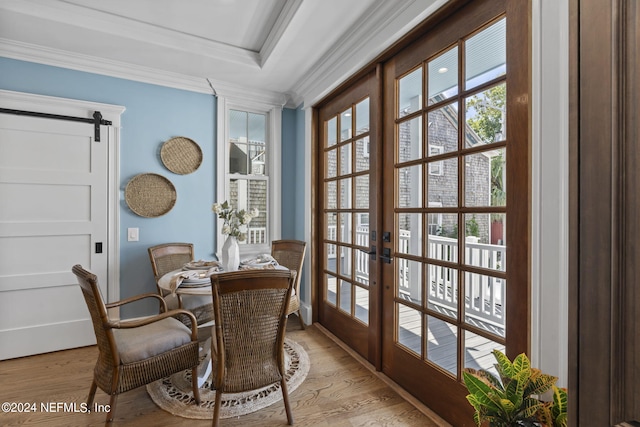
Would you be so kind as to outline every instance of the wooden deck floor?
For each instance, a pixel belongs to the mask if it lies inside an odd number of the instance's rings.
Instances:
[[[449,324],[435,317],[428,317],[426,348],[426,359],[430,361],[449,372],[455,377],[457,374],[457,337],[455,329]],[[466,331],[465,338],[464,368],[483,369],[495,372],[495,359],[491,353],[495,348],[504,352],[504,346],[498,343]],[[400,320],[401,326],[398,333],[400,343],[419,357],[422,353],[422,338],[421,317],[419,312],[400,304]],[[355,316],[361,320],[368,319],[368,309],[369,305],[368,294],[363,293],[356,296],[355,307]],[[341,287],[340,307],[346,312],[350,311],[351,303],[351,296],[349,287]],[[336,299],[335,294],[330,294],[329,299],[335,303]]]
[[[381,374],[375,372],[323,333],[319,327],[310,326],[302,332],[296,319],[290,319],[287,335],[303,346],[310,357],[311,368],[308,376],[301,386],[290,394],[295,425],[327,427],[368,426],[400,426],[430,427],[449,426],[421,404],[410,404],[411,397],[385,380]],[[96,346],[76,349],[4,361],[0,361],[0,402],[39,403],[43,402],[80,403],[86,401],[97,353]],[[186,419],[172,415],[158,408],[149,397],[146,388],[142,387],[120,395],[114,426],[195,427],[211,426],[211,421]],[[84,414],[60,411],[56,413],[0,413],[0,426],[104,426],[105,413]],[[222,426],[287,426],[283,404],[276,404],[252,414],[220,421]],[[106,394],[98,389],[96,403],[107,404],[109,400]]]

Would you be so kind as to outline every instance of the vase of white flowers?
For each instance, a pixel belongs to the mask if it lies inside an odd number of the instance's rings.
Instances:
[[[218,203],[214,203],[211,210],[223,221],[222,234],[227,236],[222,248],[221,255],[222,266],[225,271],[234,271],[238,269],[240,258],[238,242],[246,241],[247,236],[246,231],[251,220],[255,217],[259,215],[258,209],[252,209],[248,211],[244,209],[238,210],[234,208],[225,200],[222,204]]]

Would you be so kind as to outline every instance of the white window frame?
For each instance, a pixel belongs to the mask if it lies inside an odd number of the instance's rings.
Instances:
[[[246,244],[240,245],[241,257],[249,256],[271,252],[271,241],[281,239],[281,142],[282,106],[256,102],[236,101],[231,98],[218,95],[217,100],[217,168],[216,181],[217,193],[214,201],[221,202],[229,199],[229,182],[230,178],[228,156],[229,158],[229,110],[237,110],[266,115],[267,157],[266,172],[268,176],[267,201],[267,219],[268,228],[264,244]],[[226,238],[221,233],[223,220],[217,219],[217,226],[216,230],[217,242],[216,246],[218,255]]]
[[[443,168],[444,166],[443,161],[433,162],[428,164],[428,171],[429,175],[440,176],[444,175]],[[442,154],[444,151],[444,147],[442,146],[429,144],[429,157],[434,156]]]

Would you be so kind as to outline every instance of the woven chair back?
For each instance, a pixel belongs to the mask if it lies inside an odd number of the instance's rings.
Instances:
[[[84,269],[79,264],[72,267],[72,272],[76,275],[91,317],[94,330],[99,351],[99,358],[112,365],[116,359],[117,355],[114,348],[114,339],[112,331],[104,326],[108,321],[108,314],[100,290],[97,276]]]
[[[297,240],[277,240],[272,242],[272,256],[279,264],[289,269],[297,272],[295,283],[295,294],[299,296],[300,288],[301,272],[304,260],[306,248],[306,242]]]
[[[212,290],[216,328],[217,366],[214,370],[214,387],[221,392],[240,392],[264,387],[282,380],[284,373],[284,357],[283,348],[286,323],[286,308],[294,282],[294,275],[291,271],[281,270],[249,270],[240,272],[224,273],[212,276]]]
[[[194,257],[194,248],[192,243],[167,243],[148,248],[149,255],[154,275],[157,280],[165,274],[169,272],[180,268],[187,263],[193,261]]]

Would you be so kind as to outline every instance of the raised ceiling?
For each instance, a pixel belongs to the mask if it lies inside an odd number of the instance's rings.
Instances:
[[[203,91],[254,91],[264,97],[283,100],[283,104],[295,105],[303,100],[306,92],[317,92],[332,83],[324,80],[342,78],[365,64],[445,2],[443,0],[105,0],[0,0],[0,56],[21,59]]]

